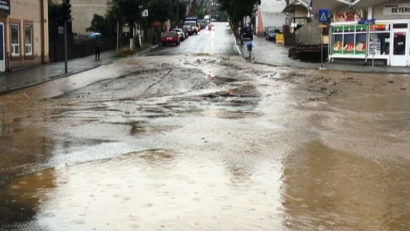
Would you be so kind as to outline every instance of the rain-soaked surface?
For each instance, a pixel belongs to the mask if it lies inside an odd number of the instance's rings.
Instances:
[[[290,69],[251,64],[229,55],[211,55],[203,54],[133,57],[70,77],[49,82],[39,86],[0,96],[1,153],[0,170],[0,230],[296,230],[410,230],[410,75],[355,74],[340,72]],[[224,24],[218,24],[215,33],[222,38],[230,39]],[[209,32],[198,36],[211,36]]]

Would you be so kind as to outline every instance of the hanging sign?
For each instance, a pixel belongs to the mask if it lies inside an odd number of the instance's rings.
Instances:
[[[399,3],[397,4],[388,4],[384,5],[383,14],[386,15],[410,15],[410,3]]]
[[[146,9],[142,11],[142,15],[140,16],[144,17],[148,17],[149,15],[148,9]]]
[[[0,14],[8,14],[9,16],[10,12],[10,0],[0,0]]]

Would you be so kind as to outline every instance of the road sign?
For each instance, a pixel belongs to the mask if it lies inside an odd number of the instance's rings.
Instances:
[[[326,23],[328,22],[329,18],[329,10],[327,9],[319,9],[319,22]]]
[[[142,17],[148,17],[149,15],[148,9],[144,9],[146,10],[142,11]]]

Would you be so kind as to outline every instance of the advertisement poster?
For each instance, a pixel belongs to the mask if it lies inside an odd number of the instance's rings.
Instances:
[[[356,11],[352,9],[348,9],[348,10],[336,12],[334,15],[334,22],[343,22],[356,21],[360,21],[363,17],[364,13],[363,10],[360,10]]]

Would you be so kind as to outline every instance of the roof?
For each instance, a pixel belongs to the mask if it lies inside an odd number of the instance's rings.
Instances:
[[[312,6],[314,12],[318,11],[320,7],[321,8],[326,8],[332,10],[336,10],[344,7],[348,7],[349,6],[349,2],[352,2],[352,6],[355,8],[365,8],[378,5],[389,2],[389,0],[314,0]]]
[[[294,12],[297,7],[303,7],[307,9],[307,6],[305,4],[298,1],[293,1],[295,2],[291,3],[285,7],[282,11],[284,13],[290,12]]]
[[[314,0],[312,4],[313,12],[317,11],[321,8],[326,8],[332,10],[336,10],[344,7],[348,7],[350,2],[353,7],[358,8],[366,8],[372,6],[380,5],[381,4],[391,2],[388,0]],[[292,12],[294,11],[296,7],[301,6],[306,8],[307,9],[309,4],[308,4],[306,0],[296,0],[287,6],[286,6],[283,12]]]

